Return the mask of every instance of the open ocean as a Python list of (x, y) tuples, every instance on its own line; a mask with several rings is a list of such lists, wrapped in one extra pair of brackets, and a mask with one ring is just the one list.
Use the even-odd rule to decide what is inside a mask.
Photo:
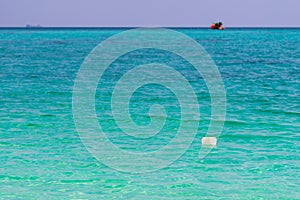
[[(182, 70), (197, 95), (201, 113), (198, 131), (193, 143), (180, 158), (164, 168), (153, 172), (136, 174), (117, 171), (103, 164), (90, 154), (82, 142), (75, 126), (72, 110), (72, 93), (77, 73), (86, 56), (102, 41), (124, 30), (117, 29), (7, 29), (1, 28), (0, 33), (0, 199), (185, 199), (300, 199), (300, 29), (228, 29), (224, 31), (213, 31), (206, 29), (174, 29), (189, 36), (201, 44), (217, 65), (225, 86), (227, 102), (227, 111), (224, 126), (216, 148), (202, 160), (198, 158), (202, 137), (206, 134), (210, 119), (210, 95), (203, 79), (195, 74), (192, 68), (180, 58), (163, 51), (152, 51), (142, 50), (122, 57), (111, 65), (102, 81), (103, 85), (97, 89), (95, 106), (98, 120), (112, 142), (121, 148), (131, 151), (153, 152), (165, 145), (173, 138), (178, 126), (180, 108), (175, 96), (167, 89), (155, 84), (145, 86), (136, 91), (131, 100), (131, 117), (139, 125), (147, 125), (149, 121), (148, 112), (151, 105), (160, 104), (164, 106), (168, 115), (166, 126), (156, 138), (135, 140), (123, 134), (110, 114), (111, 83), (125, 72), (128, 65), (135, 65), (140, 63), (155, 62), (170, 64), (178, 71)], [(156, 92), (163, 94), (163, 98), (156, 98)]]

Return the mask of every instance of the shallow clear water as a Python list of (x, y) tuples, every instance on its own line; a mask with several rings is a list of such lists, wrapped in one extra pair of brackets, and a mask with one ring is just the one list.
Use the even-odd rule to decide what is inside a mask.
[[(111, 84), (118, 79), (130, 64), (135, 65), (154, 61), (169, 64), (187, 76), (199, 99), (201, 116), (199, 129), (192, 145), (182, 157), (166, 168), (154, 172), (143, 174), (122, 173), (108, 167), (97, 161), (86, 149), (77, 133), (72, 114), (72, 92), (75, 79), (81, 64), (90, 51), (102, 41), (123, 30), (117, 29), (40, 30), (12, 29), (0, 29), (0, 199), (140, 199), (146, 196), (151, 199), (264, 199), (285, 198), (295, 199), (300, 196), (300, 138), (300, 29), (229, 29), (223, 32), (200, 29), (180, 29), (179, 31), (191, 37), (204, 47), (218, 66), (225, 85), (227, 100), (227, 115), (222, 133), (217, 146), (203, 161), (198, 158), (201, 141), (207, 130), (210, 117), (210, 97), (204, 81), (180, 58), (166, 52), (145, 50), (126, 55), (112, 64), (102, 80), (106, 87), (97, 88), (96, 97), (96, 111), (99, 121), (109, 136), (110, 140), (121, 148), (137, 151), (153, 151), (167, 144), (176, 130), (180, 112), (176, 98), (170, 91), (157, 85), (148, 85), (135, 92), (132, 98), (131, 115), (137, 124), (144, 125), (149, 123), (148, 111), (151, 104), (157, 103), (165, 106), (168, 116), (167, 125), (157, 137), (150, 140), (135, 140), (123, 135), (109, 113), (110, 105), (107, 100), (111, 94)], [(155, 92), (162, 94), (164, 98), (155, 98)]]

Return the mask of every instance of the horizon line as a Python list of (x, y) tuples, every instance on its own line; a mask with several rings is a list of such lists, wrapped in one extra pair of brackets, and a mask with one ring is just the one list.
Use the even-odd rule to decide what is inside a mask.
[[(61, 28), (72, 29), (124, 29), (143, 28), (179, 28), (177, 29), (184, 28), (189, 28), (198, 29), (196, 28), (203, 29), (210, 29), (210, 27), (208, 26), (38, 26), (40, 25), (34, 26), (35, 25), (27, 27), (25, 26), (0, 26), (0, 29), (57, 29)], [(296, 28), (296, 29), (300, 28), (300, 26), (228, 26), (224, 28), (227, 29), (246, 28), (255, 28), (272, 29), (288, 28), (292, 28), (290, 29)]]

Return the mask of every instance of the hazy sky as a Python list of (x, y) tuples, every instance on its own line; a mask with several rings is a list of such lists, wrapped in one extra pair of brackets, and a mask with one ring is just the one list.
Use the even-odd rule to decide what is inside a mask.
[(155, 26), (159, 27), (174, 26), (208, 26), (211, 22), (222, 20), (226, 26), (296, 26), (300, 27), (300, 0), (146, 0), (48, 0), (0, 0), (0, 26), (24, 26), (27, 24), (39, 24), (43, 26), (130, 26), (138, 27), (145, 26)]

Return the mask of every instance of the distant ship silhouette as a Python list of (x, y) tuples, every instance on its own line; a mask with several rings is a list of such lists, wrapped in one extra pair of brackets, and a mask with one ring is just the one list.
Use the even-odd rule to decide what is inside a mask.
[(26, 28), (41, 28), (42, 26), (38, 24), (39, 25), (32, 25), (28, 24), (27, 23)]

